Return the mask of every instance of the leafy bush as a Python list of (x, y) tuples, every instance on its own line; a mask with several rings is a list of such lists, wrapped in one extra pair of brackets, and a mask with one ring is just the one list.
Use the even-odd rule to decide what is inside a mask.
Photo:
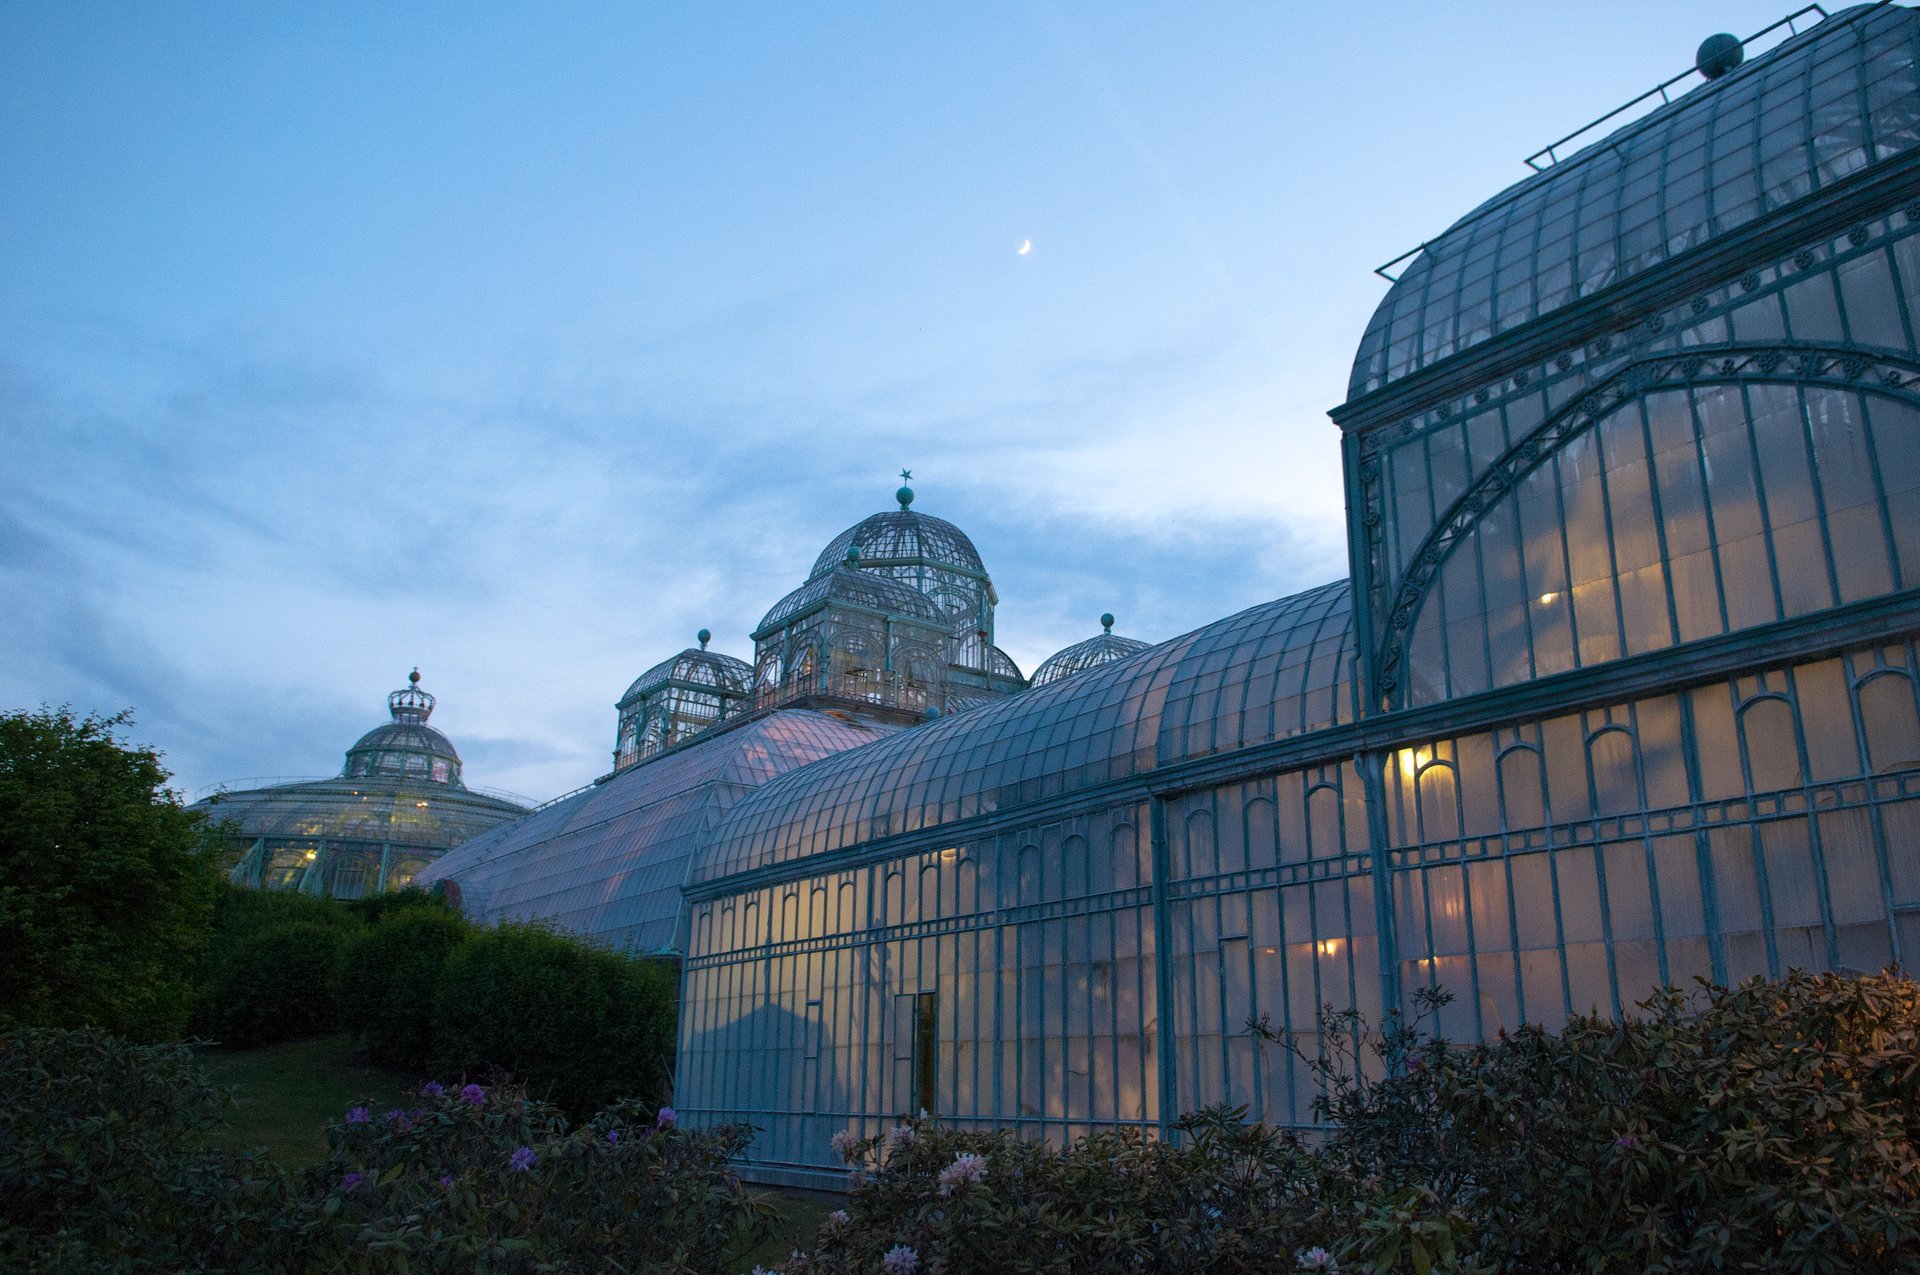
[(361, 1036), (373, 1058), (387, 1065), (425, 1072), (433, 1052), (433, 998), (444, 967), (455, 949), (468, 938), (471, 926), (454, 912), (435, 906), (412, 906), (387, 911), (375, 925), (350, 940), (341, 966), (342, 1025)]
[(262, 1156), (202, 1150), (199, 1136), (220, 1118), (221, 1095), (197, 1068), (185, 1046), (135, 1046), (96, 1030), (27, 1030), (0, 1035), (0, 1269), (39, 1271), (213, 1271), (271, 1268), (286, 1242), (290, 1182)]
[(206, 943), (217, 876), (216, 855), (199, 822), (164, 785), (168, 777), (153, 750), (122, 745), (113, 735), (128, 716), (77, 718), (66, 709), (0, 714), (0, 952), (0, 1027), (95, 1025), (143, 1039), (168, 1039), (183, 1028), (192, 996), (187, 972)]
[(506, 1074), (576, 1118), (623, 1098), (660, 1102), (667, 1096), (675, 1029), (674, 980), (667, 966), (588, 946), (533, 925), (507, 924), (476, 932), (449, 957), (437, 988), (433, 1029), (438, 1071), (471, 1075)]
[(429, 1083), (415, 1109), (380, 1113), (358, 1106), (329, 1128), (330, 1157), (307, 1173), (307, 1196), (320, 1201), (318, 1224), (310, 1231), (308, 1257), (317, 1264), (429, 1272), (615, 1270), (652, 1274), (723, 1271), (728, 1253), (764, 1228), (771, 1211), (749, 1197), (728, 1163), (751, 1139), (741, 1125), (683, 1133), (667, 1107), (654, 1116), (638, 1104), (622, 1104), (573, 1131), (557, 1109), (527, 1100), (518, 1088), (487, 1090), (472, 1084), (456, 1090)]
[(263, 927), (239, 939), (208, 989), (208, 1000), (200, 1020), (215, 1039), (226, 1045), (249, 1047), (335, 1032), (340, 1026), (340, 966), (347, 935), (343, 927), (298, 921)]
[[(1311, 1146), (1217, 1110), (1189, 1118), (1177, 1148), (1103, 1133), (1051, 1150), (1001, 1134), (950, 1132), (925, 1121), (906, 1122), (882, 1141), (835, 1140), (856, 1170), (849, 1207), (828, 1220), (813, 1249), (781, 1268), (796, 1275), (937, 1270), (1269, 1272), (1318, 1269), (1354, 1272), (1920, 1272), (1920, 987), (1894, 973), (1860, 978), (1796, 973), (1783, 980), (1657, 996), (1626, 1022), (1576, 1018), (1560, 1034), (1529, 1027), (1484, 1045), (1458, 1046), (1426, 1036), (1420, 1021), (1446, 998), (1428, 994), (1412, 1022), (1396, 1017), (1371, 1032), (1352, 1013), (1325, 1016), (1322, 1055), (1304, 1059), (1323, 1079), (1316, 1112), (1329, 1131)], [(1249, 1029), (1283, 1046), (1288, 1039), (1255, 1021)], [(1374, 1055), (1368, 1068), (1347, 1066), (1363, 1048)]]
[(391, 915), (418, 910), (433, 911), (458, 916), (457, 910), (450, 906), (437, 886), (432, 892), (412, 885), (398, 890), (377, 894), (361, 899), (344, 902), (343, 906), (353, 915), (369, 926), (377, 924)]

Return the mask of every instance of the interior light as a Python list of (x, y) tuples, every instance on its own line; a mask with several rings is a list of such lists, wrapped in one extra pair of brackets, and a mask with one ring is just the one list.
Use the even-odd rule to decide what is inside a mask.
[(1540, 605), (1551, 605), (1557, 601), (1561, 596), (1559, 592), (1555, 591), (1549, 591), (1540, 595), (1538, 601)]
[(950, 862), (958, 858), (960, 854), (959, 848), (955, 847), (949, 847), (940, 851), (940, 856), (941, 860)]
[(311, 861), (317, 858), (317, 850), (311, 849), (305, 851), (304, 857), (307, 861)]
[(1342, 940), (1335, 938), (1322, 940), (1317, 945), (1318, 953), (1322, 956), (1330, 957), (1338, 954)]

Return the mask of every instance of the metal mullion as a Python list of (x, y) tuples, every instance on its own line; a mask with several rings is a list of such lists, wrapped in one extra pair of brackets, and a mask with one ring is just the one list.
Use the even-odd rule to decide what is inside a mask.
[(1685, 395), (1689, 414), (1692, 442), (1691, 450), (1696, 466), (1696, 474), (1700, 485), (1702, 508), (1715, 584), (1720, 633), (1729, 632), (1731, 627), (1727, 603), (1723, 564), (1720, 550), (1715, 507), (1705, 451), (1705, 432), (1698, 395), (1690, 388)]
[[(1588, 719), (1595, 710), (1585, 710), (1580, 714), (1583, 731), (1582, 747), (1590, 810), (1596, 827), (1592, 847), (1605, 961), (1612, 1013), (1618, 1017), (1621, 1004), (1605, 863), (1605, 843), (1599, 838), (1597, 825), (1602, 818), (1591, 745), (1598, 735), (1622, 728), (1611, 720), (1611, 711), (1601, 708), (1605, 724), (1597, 731), (1587, 730)], [(1637, 789), (1640, 751), (1637, 733), (1626, 731), (1632, 749)]]
[(1581, 656), (1580, 639), (1580, 627), (1574, 600), (1575, 583), (1571, 565), (1565, 495), (1565, 484), (1562, 479), (1561, 452), (1557, 451), (1551, 456), (1555, 513), (1558, 525), (1559, 546), (1566, 586), (1566, 610), (1570, 645), (1571, 667), (1578, 669), (1586, 666)]
[(1892, 580), (1896, 587), (1903, 587), (1909, 578), (1902, 561), (1899, 539), (1894, 530), (1889, 501), (1879, 462), (1880, 451), (1872, 414), (1872, 395), (1856, 394), (1853, 398), (1858, 405), (1868, 444), (1869, 460), (1868, 468), (1873, 482), (1877, 506), (1888, 552)]
[(1767, 470), (1762, 466), (1754, 423), (1754, 409), (1747, 385), (1738, 386), (1748, 453), (1752, 467), (1754, 492), (1760, 515), (1767, 565), (1775, 606), (1772, 618), (1779, 619), (1787, 616), (1775, 545), (1775, 534), (1767, 498)]
[[(1807, 392), (1803, 386), (1795, 386), (1792, 390), (1801, 428), (1800, 432), (1808, 468), (1809, 482), (1816, 509), (1816, 516), (1828, 577), (1830, 606), (1845, 600), (1838, 573), (1819, 462), (1813, 438)], [(1845, 304), (1838, 285), (1837, 272), (1829, 269), (1827, 273), (1844, 323)], [(1803, 775), (1810, 775), (1812, 771), (1803, 769)]]
[[(1661, 493), (1657, 452), (1651, 435), (1650, 416), (1644, 395), (1638, 402), (1642, 439), (1647, 465), (1647, 485), (1663, 580), (1663, 594), (1666, 600), (1669, 625), (1669, 646), (1680, 643), (1683, 639), (1678, 619), (1673, 572), (1673, 557), (1669, 548)], [(1664, 953), (1661, 962), (1664, 970)]]
[[(1808, 831), (1810, 855), (1817, 878), (1817, 896), (1826, 946), (1829, 970), (1840, 965), (1831, 893), (1820, 823), (1810, 803), (1803, 817)], [(1811, 766), (1797, 680), (1791, 664), (1784, 671), (1794, 725), (1796, 752), (1803, 788), (1811, 784), (1813, 772)]]
[[(1618, 657), (1629, 654), (1620, 581), (1621, 575), (1617, 553), (1611, 497), (1607, 449), (1602, 431), (1612, 415), (1595, 419), (1588, 429), (1593, 441), (1609, 570), (1608, 586), (1611, 591), (1616, 630)], [(1570, 593), (1574, 585), (1569, 580)]]
[(1778, 948), (1772, 903), (1771, 886), (1757, 820), (1750, 807), (1756, 796), (1747, 737), (1746, 709), (1764, 699), (1780, 697), (1767, 690), (1749, 697), (1744, 703), (1737, 703), (1737, 682), (1729, 680), (1729, 690), (1736, 698), (1734, 721), (1742, 777), (1750, 812), (1744, 824), (1756, 880), (1769, 977), (1779, 977)]

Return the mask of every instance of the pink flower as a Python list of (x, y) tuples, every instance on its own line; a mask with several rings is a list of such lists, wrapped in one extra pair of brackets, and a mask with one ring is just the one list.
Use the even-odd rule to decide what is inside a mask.
[(1298, 1259), (1299, 1269), (1314, 1271), (1337, 1272), (1337, 1264), (1331, 1253), (1322, 1247), (1316, 1246), (1300, 1252)]
[(881, 1266), (886, 1275), (911, 1275), (919, 1269), (920, 1260), (916, 1251), (907, 1245), (896, 1244), (883, 1256)]
[(844, 1161), (851, 1163), (856, 1155), (862, 1140), (850, 1130), (842, 1130), (834, 1134), (830, 1141), (831, 1149)]
[(850, 1221), (850, 1215), (843, 1209), (836, 1209), (827, 1215), (822, 1224), (822, 1229), (832, 1232), (836, 1232), (847, 1226)]
[(985, 1178), (988, 1166), (985, 1156), (969, 1152), (958, 1155), (951, 1165), (941, 1171), (938, 1177), (940, 1196), (950, 1195), (954, 1189), (966, 1184), (980, 1182)]
[(891, 1129), (886, 1140), (887, 1148), (889, 1153), (913, 1146), (917, 1136), (916, 1131), (910, 1126), (901, 1125)]

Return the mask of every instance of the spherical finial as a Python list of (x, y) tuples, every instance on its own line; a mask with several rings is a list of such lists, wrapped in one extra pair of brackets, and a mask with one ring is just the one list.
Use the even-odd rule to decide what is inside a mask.
[(420, 673), (416, 665), (409, 675), (409, 679), (410, 684), (417, 686), (421, 679)]
[(700, 649), (705, 650), (711, 639), (711, 634), (708, 629), (703, 628), (698, 631), (696, 636), (699, 644)]
[(859, 546), (851, 543), (847, 548), (845, 556), (845, 561), (848, 566), (857, 566), (861, 556), (861, 552)]
[(1696, 56), (1696, 67), (1706, 80), (1715, 80), (1729, 73), (1741, 65), (1744, 59), (1744, 47), (1740, 40), (1728, 33), (1720, 33), (1709, 37), (1699, 45)]
[(1103, 613), (1100, 618), (1101, 623), (1105, 632), (1110, 633), (1112, 628), (1116, 621), (1113, 613)]
[(896, 491), (896, 498), (903, 511), (909, 508), (914, 498), (914, 492), (910, 487), (903, 485)]

